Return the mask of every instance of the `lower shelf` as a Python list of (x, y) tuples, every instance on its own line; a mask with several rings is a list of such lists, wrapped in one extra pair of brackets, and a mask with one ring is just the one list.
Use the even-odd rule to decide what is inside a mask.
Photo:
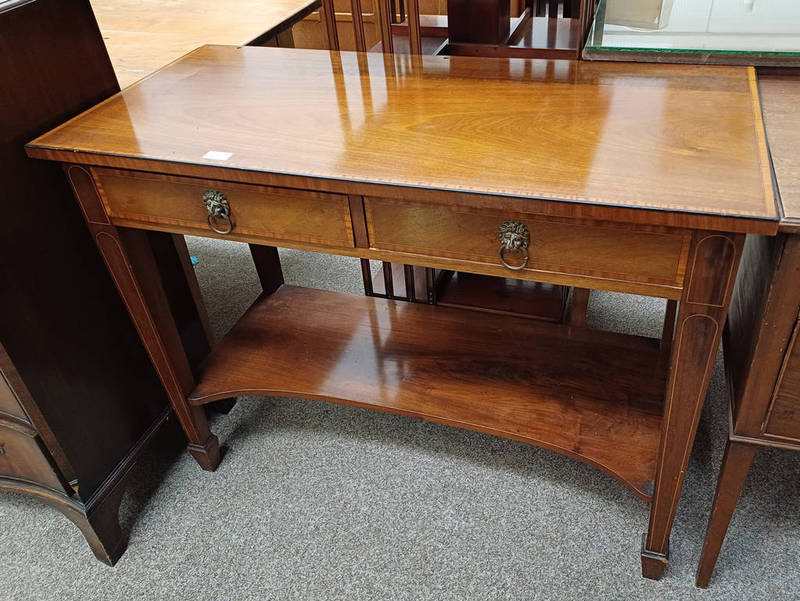
[(216, 347), (200, 369), (197, 386), (188, 399), (197, 405), (236, 395), (256, 394), (314, 398), (416, 417), (523, 441), (566, 454), (597, 467), (624, 483), (640, 498), (650, 501), (658, 449), (667, 366), (655, 340), (500, 315), (469, 313), (463, 310), (303, 288), (284, 286), (270, 296), (261, 296)]

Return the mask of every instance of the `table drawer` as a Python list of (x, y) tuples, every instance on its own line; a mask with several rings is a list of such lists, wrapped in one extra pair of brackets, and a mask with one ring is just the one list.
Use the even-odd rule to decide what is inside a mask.
[(60, 480), (48, 458), (47, 451), (43, 448), (37, 435), (31, 432), (23, 432), (24, 428), (9, 427), (0, 423), (0, 477), (9, 477), (34, 482), (59, 491), (62, 487)]
[[(635, 282), (678, 289), (682, 287), (691, 236), (683, 231), (659, 228), (505, 213), (498, 211), (457, 208), (377, 198), (365, 198), (370, 246), (374, 249), (450, 258), (461, 261), (496, 266), (496, 274), (541, 279), (544, 272), (612, 281)], [(499, 228), (505, 221), (517, 221), (524, 225), (529, 235), (528, 261), (523, 270), (514, 271), (502, 266), (497, 253), (500, 249)], [(503, 256), (513, 267), (522, 265), (522, 255), (511, 252)]]
[(13, 416), (29, 422), (29, 419), (19, 403), (13, 391), (3, 375), (2, 371), (0, 371), (0, 414), (5, 414)]
[[(116, 225), (152, 228), (157, 224), (170, 231), (248, 240), (254, 238), (277, 242), (292, 242), (336, 248), (354, 248), (354, 242), (348, 200), (345, 195), (277, 188), (109, 169), (94, 169), (95, 180), (109, 216)], [(223, 193), (230, 210), (230, 233), (223, 233), (229, 225), (224, 219), (217, 219), (212, 222), (221, 232), (215, 233), (210, 227), (204, 195), (209, 189)]]
[(778, 380), (772, 401), (763, 424), (763, 433), (769, 436), (800, 444), (800, 349), (798, 345), (798, 334), (800, 330), (800, 321), (795, 328)]

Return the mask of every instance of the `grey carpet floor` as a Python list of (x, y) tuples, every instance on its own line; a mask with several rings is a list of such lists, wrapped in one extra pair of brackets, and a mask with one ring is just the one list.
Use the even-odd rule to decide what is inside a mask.
[[(694, 589), (694, 575), (725, 439), (726, 407), (721, 365), (718, 361), (697, 437), (671, 541), (671, 565), (660, 583), (640, 578), (639, 547), (649, 510), (620, 484), (599, 471), (549, 451), (495, 437), (401, 417), (308, 400), (263, 398), (242, 399), (229, 415), (214, 417), (213, 428), (229, 450), (217, 473), (204, 473), (176, 444), (159, 444), (138, 464), (120, 514), (130, 532), (130, 547), (114, 569), (97, 563), (78, 532), (65, 518), (28, 498), (7, 493), (0, 496), (0, 599), (27, 600), (118, 599), (257, 600), (288, 599), (370, 601), (388, 600), (729, 599), (800, 599), (800, 496), (798, 492), (800, 453), (760, 450), (738, 508), (709, 591)], [(257, 294), (257, 280), (245, 245), (191, 239), (191, 251), (201, 259), (197, 269), (216, 331), (225, 332)], [(664, 301), (596, 292), (590, 305), (589, 326), (658, 336), (663, 315)], [(287, 282), (360, 293), (360, 273), (355, 260), (282, 250)]]

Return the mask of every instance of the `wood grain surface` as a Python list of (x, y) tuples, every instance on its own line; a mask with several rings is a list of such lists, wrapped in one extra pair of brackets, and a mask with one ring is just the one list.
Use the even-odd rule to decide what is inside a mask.
[(341, 195), (244, 185), (210, 180), (200, 180), (97, 168), (94, 173), (97, 186), (109, 216), (114, 224), (147, 227), (150, 223), (174, 224), (195, 228), (201, 233), (208, 231), (208, 212), (202, 199), (205, 191), (213, 189), (225, 194), (231, 208), (232, 226), (237, 233), (275, 240), (283, 240), (337, 247), (352, 248), (354, 244), (348, 199)]
[[(193, 175), (192, 166), (220, 167), (224, 172), (266, 173), (313, 180), (319, 189), (334, 189), (336, 182), (347, 182), (355, 193), (363, 193), (358, 183), (562, 201), (600, 207), (636, 207), (688, 214), (688, 227), (710, 227), (715, 216), (748, 217), (739, 223), (746, 231), (774, 232), (776, 213), (753, 70), (748, 68), (583, 63), (455, 57), (416, 57), (269, 48), (206, 46), (78, 118), (36, 140), (29, 149), (31, 156), (128, 168), (167, 165)], [(232, 153), (226, 160), (206, 158), (209, 151)], [(652, 215), (652, 222), (665, 223), (663, 215)]]
[(800, 232), (800, 153), (797, 148), (797, 144), (800, 139), (800, 75), (759, 75), (759, 89), (770, 150), (784, 214), (781, 221), (781, 229), (785, 231)]
[(238, 324), (219, 343), (199, 372), (196, 388), (188, 399), (197, 404), (240, 394), (274, 394), (332, 401), (412, 416), (537, 444), (592, 464), (623, 482), (642, 499), (649, 499), (649, 485), (655, 473), (667, 365), (653, 340), (485, 313), (478, 319), (466, 319), (464, 310), (285, 286), (270, 296), (258, 299)]
[[(449, 257), (481, 263), (498, 264), (498, 228), (506, 220), (514, 219), (524, 224), (530, 233), (529, 260), (524, 271), (550, 271), (681, 287), (690, 238), (686, 232), (642, 226), (637, 229), (632, 226), (586, 221), (540, 218), (506, 212), (466, 211), (446, 207), (365, 197), (365, 209), (371, 246), (376, 249)], [(518, 265), (520, 258), (511, 256), (507, 260)]]
[(319, 5), (319, 0), (237, 0), (233, 3), (213, 0), (92, 0), (92, 5), (120, 85), (124, 88), (202, 45), (209, 43), (244, 45), (301, 19)]

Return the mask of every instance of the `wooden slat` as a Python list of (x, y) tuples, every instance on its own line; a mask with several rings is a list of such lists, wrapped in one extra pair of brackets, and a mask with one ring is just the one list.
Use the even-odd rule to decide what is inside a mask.
[(427, 299), (429, 304), (436, 304), (436, 270), (432, 268), (425, 268), (426, 282)]
[(364, 285), (365, 294), (368, 296), (372, 296), (374, 294), (372, 282), (370, 263), (369, 259), (361, 259), (360, 261), (362, 273), (362, 277)]
[(393, 274), (393, 267), (391, 263), (383, 261), (382, 270), (384, 281), (384, 289), (386, 297), (390, 299), (394, 297)]
[(327, 39), (328, 50), (339, 50), (339, 41), (335, 13), (334, 0), (322, 0), (322, 4), (321, 11), (324, 17), (325, 31)]
[(409, 301), (413, 301), (416, 300), (415, 282), (414, 271), (414, 267), (410, 265), (404, 265), (404, 274), (406, 290), (406, 295)]
[(407, 0), (407, 4), (408, 14), (407, 19), (409, 26), (409, 35), (410, 53), (414, 55), (422, 54), (422, 45), (420, 23), (419, 0)]
[(378, 24), (381, 36), (382, 47), (382, 52), (386, 54), (393, 53), (392, 26), (392, 10), (391, 0), (376, 0), (376, 4), (378, 11)]
[(354, 37), (356, 50), (360, 52), (366, 52), (366, 38), (364, 28), (363, 14), (361, 4), (361, 0), (351, 0), (351, 10), (353, 19)]

